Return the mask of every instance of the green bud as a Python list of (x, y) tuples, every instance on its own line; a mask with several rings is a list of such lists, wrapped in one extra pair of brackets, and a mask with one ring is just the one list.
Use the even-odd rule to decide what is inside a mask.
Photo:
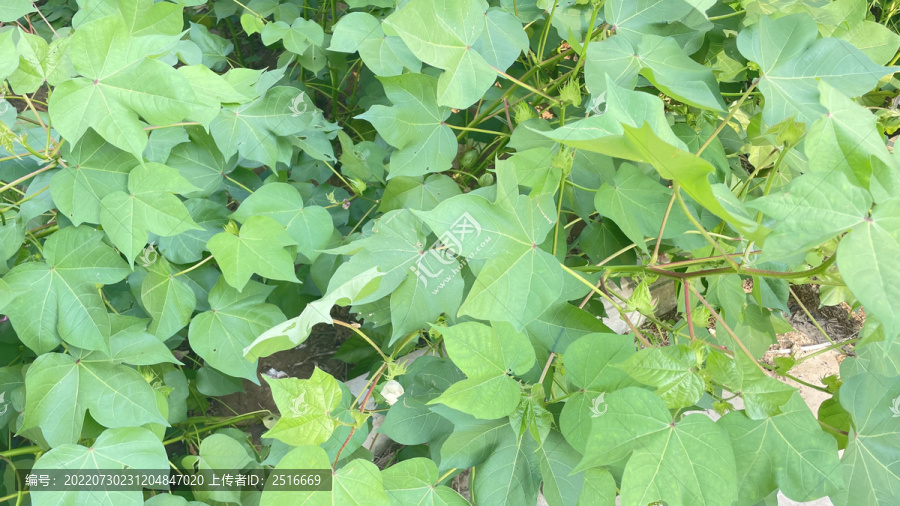
[(637, 311), (643, 314), (653, 314), (654, 309), (652, 299), (649, 288), (649, 283), (642, 281), (635, 289), (627, 303), (627, 311)]
[(225, 225), (224, 230), (229, 233), (234, 235), (238, 235), (239, 233), (239, 229), (237, 225), (233, 220), (229, 220), (228, 224)]
[(537, 117), (536, 112), (527, 102), (522, 101), (516, 104), (514, 108), (514, 116), (516, 124), (520, 124), (526, 121)]
[(718, 401), (713, 404), (715, 411), (721, 416), (725, 415), (729, 411), (733, 410), (733, 406), (729, 403), (725, 401)]
[(552, 167), (560, 169), (564, 175), (568, 175), (570, 173), (574, 160), (575, 151), (573, 149), (564, 146), (552, 157), (551, 162)]
[(703, 327), (705, 328), (708, 324), (711, 313), (709, 311), (705, 306), (701, 305), (691, 308), (691, 321), (695, 327)]
[(582, 98), (580, 83), (574, 79), (568, 81), (562, 88), (560, 91), (560, 99), (564, 105), (572, 105), (576, 107), (581, 106)]
[(467, 169), (473, 167), (477, 162), (479, 157), (479, 153), (473, 149), (465, 152), (460, 159), (460, 168)]
[(478, 179), (479, 186), (484, 187), (490, 186), (494, 184), (494, 178), (493, 174), (489, 173), (484, 173), (486, 174), (481, 175)]
[(366, 190), (367, 186), (365, 182), (357, 178), (350, 179), (350, 184), (351, 188), (355, 194), (359, 195), (363, 194)]
[(805, 134), (806, 128), (806, 124), (794, 121), (793, 118), (788, 118), (769, 128), (768, 134), (776, 134), (776, 144), (787, 146), (792, 146), (798, 143)]

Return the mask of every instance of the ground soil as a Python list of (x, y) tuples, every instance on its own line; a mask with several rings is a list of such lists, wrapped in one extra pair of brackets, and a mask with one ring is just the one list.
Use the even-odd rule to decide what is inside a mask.
[[(257, 371), (258, 385), (243, 379), (243, 391), (220, 397), (210, 405), (210, 414), (216, 416), (230, 416), (264, 409), (278, 413), (269, 388), (261, 375), (272, 370), (281, 372), (292, 378), (309, 379), (316, 367), (330, 374), (340, 381), (344, 381), (349, 367), (346, 363), (331, 358), (340, 345), (352, 335), (351, 331), (342, 327), (325, 324), (320, 324), (313, 327), (310, 337), (298, 347), (260, 359)], [(254, 443), (259, 443), (259, 437), (266, 429), (261, 422), (244, 428), (252, 435)], [(332, 316), (347, 321), (348, 313), (345, 308), (337, 308)]]

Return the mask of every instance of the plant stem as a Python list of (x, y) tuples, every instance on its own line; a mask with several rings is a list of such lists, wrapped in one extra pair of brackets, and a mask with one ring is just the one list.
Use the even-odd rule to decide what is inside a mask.
[[(18, 497), (19, 498), (27, 494), (29, 494), (30, 490), (21, 490), (21, 491), (1, 497), (0, 498), (0, 503), (2, 503)], [(19, 504), (17, 501), (17, 505)]]
[(181, 126), (197, 126), (202, 124), (198, 122), (181, 122), (167, 125), (151, 126), (143, 128), (146, 131), (151, 131), (153, 130), (169, 128)]
[(26, 446), (12, 449), (0, 452), (0, 458), (8, 458), (25, 455), (30, 455), (39, 453), (44, 451), (41, 447), (37, 446)]
[(584, 64), (589, 43), (592, 37), (592, 31), (596, 21), (599, 10), (603, 7), (605, 0), (602, 0), (596, 4), (593, 10), (587, 34), (577, 63), (574, 69), (575, 74), (577, 77), (577, 72)]
[(535, 88), (522, 81), (521, 81), (501, 70), (495, 67), (491, 66), (491, 68), (504, 78), (511, 81), (519, 86), (528, 90), (535, 94), (540, 96), (557, 105), (561, 106), (562, 104), (559, 100), (548, 95), (542, 91)]
[(386, 355), (384, 353), (369, 337), (360, 330), (358, 326), (351, 324), (338, 320), (332, 320), (336, 324), (352, 330), (361, 337), (373, 347), (379, 354), (385, 362), (390, 363), (391, 359)]
[(470, 132), (481, 133), (500, 136), (509, 136), (510, 134), (506, 133), (483, 129), (474, 128), (468, 127), (463, 127), (450, 124), (442, 121), (442, 125), (446, 126), (454, 130), (458, 130), (466, 132)]
[(650, 265), (655, 265), (657, 261), (659, 250), (666, 225), (674, 203), (676, 199), (676, 195), (678, 190), (678, 182), (673, 182), (674, 190), (672, 196), (671, 196), (664, 214), (654, 249), (649, 262)]
[(199, 262), (188, 268), (177, 273), (172, 277), (177, 277), (192, 271), (196, 269), (214, 258), (213, 254), (208, 256)]
[(252, 194), (254, 190), (252, 190), (243, 184), (227, 175), (228, 174), (223, 174), (223, 177), (232, 183), (248, 192), (248, 193)]
[(711, 21), (716, 21), (733, 17), (740, 15), (745, 14), (746, 10), (739, 10), (734, 12), (718, 16), (709, 17), (708, 20)]
[(689, 332), (690, 338), (693, 342), (696, 339), (693, 322), (692, 320), (691, 309), (689, 286), (689, 280), (685, 280), (682, 282), (684, 290), (685, 317)]
[(826, 347), (804, 356), (794, 362), (794, 366), (814, 357), (832, 350), (848, 345), (858, 342), (862, 338), (853, 338), (845, 341), (837, 342)]
[(722, 130), (724, 127), (731, 119), (759, 82), (759, 79), (756, 79), (733, 106), (726, 117), (718, 126), (696, 153), (699, 156), (712, 142)]
[(561, 177), (559, 184), (559, 190), (557, 206), (557, 219), (555, 224), (554, 231), (552, 251), (552, 255), (556, 256), (558, 250), (559, 228), (562, 215), (562, 207), (563, 195), (565, 188), (565, 183), (567, 179), (567, 175), (563, 174)]
[(686, 285), (688, 288), (701, 302), (710, 312), (723, 327), (726, 331), (738, 345), (741, 349), (761, 371), (765, 372), (763, 368), (752, 354), (746, 347), (740, 339), (726, 323), (719, 313), (710, 305), (702, 295), (688, 283)]
[(804, 313), (813, 324), (819, 331), (830, 343), (835, 344), (835, 342), (828, 334), (820, 325), (790, 286), (789, 291)]
[(720, 252), (722, 256), (732, 267), (736, 271), (741, 271), (740, 267), (709, 234), (705, 229), (693, 216), (680, 194), (680, 187), (676, 181), (674, 187), (674, 193), (678, 202), (684, 213), (694, 226), (710, 243), (714, 248)]
[(457, 468), (453, 468), (449, 470), (445, 473), (445, 474), (438, 478), (439, 479), (435, 482), (435, 486), (436, 486), (442, 482), (454, 472), (457, 471)]
[(190, 435), (198, 435), (201, 433), (206, 432), (256, 418), (259, 418), (262, 413), (272, 413), (267, 410), (254, 411), (256, 412), (247, 413), (210, 425), (189, 432), (187, 431), (180, 436), (163, 441), (163, 446), (167, 446), (182, 441)]
[(40, 168), (33, 172), (11, 182), (1, 187), (0, 188), (0, 194), (13, 187), (46, 171), (54, 168), (58, 165), (56, 161), (52, 161), (52, 162), (45, 166)]
[(608, 295), (604, 292), (564, 264), (560, 264), (562, 269), (580, 281), (587, 286), (593, 291), (609, 302), (620, 314), (621, 317), (644, 346), (648, 347), (648, 348), (653, 346), (647, 339), (633, 324), (628, 317), (624, 309)]
[[(361, 412), (365, 412), (365, 407), (381, 375), (388, 365), (385, 362), (378, 370), (373, 378), (366, 394), (359, 406)], [(341, 454), (346, 447), (356, 430), (355, 426), (351, 428), (350, 432), (335, 457), (332, 468), (336, 469)]]

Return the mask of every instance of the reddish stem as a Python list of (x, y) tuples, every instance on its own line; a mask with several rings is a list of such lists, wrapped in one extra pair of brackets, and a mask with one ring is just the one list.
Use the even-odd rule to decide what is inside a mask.
[[(385, 363), (377, 372), (365, 396), (360, 404), (360, 411), (365, 412), (365, 407), (378, 381), (386, 366)], [(336, 467), (341, 454), (348, 444), (350, 440), (356, 431), (356, 427), (352, 427), (350, 432), (343, 444), (337, 453), (332, 467), (336, 469)]]
[(689, 295), (688, 280), (683, 281), (685, 304), (685, 317), (687, 321), (688, 328), (690, 337), (692, 341), (696, 339), (691, 313), (690, 294)]

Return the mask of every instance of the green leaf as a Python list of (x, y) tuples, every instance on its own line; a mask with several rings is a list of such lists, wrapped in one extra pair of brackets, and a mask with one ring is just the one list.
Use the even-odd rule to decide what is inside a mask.
[(297, 244), (277, 221), (267, 216), (251, 216), (242, 225), (238, 235), (226, 231), (221, 232), (210, 239), (207, 246), (210, 252), (214, 255), (226, 281), (240, 292), (254, 273), (266, 278), (295, 282), (299, 282), (295, 275), (293, 257), (283, 248)]
[(553, 506), (597, 504), (614, 504), (616, 493), (615, 481), (610, 473), (603, 469), (596, 468), (576, 473), (572, 472), (581, 459), (581, 454), (566, 442), (558, 432), (551, 431), (547, 440), (538, 450), (540, 470), (543, 481), (542, 492), (549, 505)]
[(129, 272), (127, 265), (114, 250), (103, 243), (103, 234), (87, 227), (69, 227), (55, 233), (48, 238), (44, 246), (44, 262), (27, 262), (12, 269), (4, 278), (15, 298), (4, 310), (21, 341), (37, 353), (42, 354), (55, 349), (62, 341), (86, 349), (109, 351), (110, 322), (108, 314), (95, 283), (112, 284), (121, 281)]
[(164, 52), (177, 39), (161, 35), (132, 36), (120, 16), (108, 16), (83, 25), (74, 34), (69, 50), (75, 70), (84, 77), (68, 80), (57, 86), (49, 101), (50, 118), (58, 132), (68, 140), (76, 143), (90, 127), (112, 144), (140, 158), (147, 143), (146, 124), (167, 125), (181, 121), (191, 116), (197, 100), (186, 79), (177, 71), (164, 63), (147, 57)]
[[(19, 52), (14, 39), (15, 29), (11, 28), (0, 33), (0, 62), (0, 78), (5, 79), (17, 71), (19, 65)], [(33, 65), (28, 59), (24, 59), (24, 66)], [(36, 37), (41, 41), (35, 43), (40, 46), (40, 42), (46, 44), (41, 37)]]
[(330, 413), (336, 409), (341, 399), (341, 391), (336, 380), (330, 375), (316, 368), (309, 380), (303, 380), (295, 378), (275, 379), (264, 376), (272, 391), (273, 398), (281, 415), (276, 423), (263, 436), (277, 439), (292, 446), (318, 445), (326, 441), (338, 425), (338, 421), (331, 417)]
[(890, 74), (893, 70), (876, 64), (868, 57), (851, 44), (843, 40), (832, 38), (817, 39), (817, 28), (813, 18), (804, 14), (792, 14), (775, 19), (769, 16), (762, 17), (758, 23), (741, 31), (737, 39), (737, 47), (746, 58), (758, 64), (761, 71), (759, 87), (766, 99), (762, 117), (768, 125), (775, 125), (784, 119), (794, 117), (797, 121), (811, 123), (827, 112), (819, 102), (819, 81), (825, 82), (847, 96), (855, 97), (870, 91), (883, 76)]
[(384, 195), (381, 199), (381, 204), (377, 209), (382, 212), (392, 211), (396, 209), (414, 209), (418, 211), (429, 211), (433, 209), (440, 203), (461, 193), (455, 181), (442, 174), (432, 174), (425, 178), (399, 176), (390, 180), (384, 190)]
[(621, 496), (623, 504), (646, 504), (656, 501), (664, 501), (669, 504), (714, 504), (731, 503), (738, 498), (734, 455), (726, 431), (704, 414), (690, 414), (674, 421), (663, 401), (651, 392), (636, 388), (627, 388), (607, 394), (599, 416), (594, 417), (583, 460), (577, 469), (613, 464), (627, 456), (627, 461), (621, 483)]
[(515, 411), (521, 397), (519, 384), (509, 374), (523, 374), (531, 368), (535, 360), (533, 349), (525, 336), (515, 331), (510, 325), (498, 323), (491, 327), (478, 323), (471, 322), (440, 329), (447, 347), (448, 355), (468, 378), (455, 384), (428, 404), (440, 403), (481, 419), (498, 419)]
[(274, 288), (251, 280), (242, 291), (238, 291), (227, 284), (223, 275), (209, 293), (210, 310), (199, 314), (192, 320), (188, 334), (192, 350), (202, 357), (209, 365), (228, 375), (245, 378), (258, 384), (256, 361), (244, 360), (243, 350), (258, 336), (273, 326), (283, 322), (286, 318), (277, 306), (264, 302)]
[(292, 87), (280, 86), (269, 89), (264, 95), (249, 103), (225, 106), (210, 124), (209, 131), (226, 160), (237, 154), (246, 159), (265, 164), (274, 170), (278, 162), (288, 163), (293, 153), (291, 138), (311, 128), (318, 112), (312, 101), (304, 92)]
[(732, 392), (739, 392), (744, 400), (746, 416), (751, 419), (758, 420), (777, 415), (781, 412), (780, 408), (789, 401), (796, 389), (763, 373), (759, 368), (743, 355), (736, 355), (733, 359), (722, 353), (710, 351), (707, 360), (707, 371), (718, 383), (727, 388)]
[(900, 247), (900, 200), (894, 199), (882, 203), (875, 207), (870, 218), (864, 218), (864, 222), (854, 227), (848, 235), (841, 240), (837, 252), (837, 264), (843, 279), (853, 294), (866, 308), (867, 313), (872, 314), (884, 325), (886, 340), (890, 343), (900, 332), (900, 270), (894, 260)]
[(748, 207), (759, 210), (776, 220), (773, 231), (766, 239), (763, 248), (766, 258), (785, 258), (812, 248), (844, 232), (865, 220), (872, 203), (869, 193), (863, 189), (853, 185), (839, 172), (826, 174), (813, 172), (796, 178), (781, 192), (760, 198), (748, 203)]
[(302, 198), (297, 189), (287, 183), (271, 183), (263, 186), (243, 201), (232, 217), (241, 222), (245, 222), (252, 216), (268, 216), (282, 225), (290, 236), (299, 247), (299, 251), (307, 258), (310, 263), (315, 261), (319, 254), (319, 250), (324, 249), (330, 240), (334, 229), (330, 215), (324, 208), (317, 206), (304, 207)]
[(809, 160), (809, 169), (811, 173), (829, 176), (834, 172), (842, 173), (855, 186), (871, 190), (877, 202), (891, 198), (900, 188), (896, 186), (890, 173), (899, 171), (896, 160), (891, 156), (876, 126), (876, 120), (869, 110), (854, 102), (823, 80), (819, 85), (821, 105), (829, 112), (811, 125), (804, 142), (805, 152)]
[[(756, 231), (758, 225), (739, 207), (741, 203), (732, 197), (724, 198), (732, 193), (721, 185), (712, 186), (707, 174), (715, 174), (715, 169), (711, 163), (688, 151), (684, 151), (657, 135), (650, 125), (646, 124), (637, 129), (628, 125), (624, 125), (625, 136), (634, 151), (639, 154), (636, 160), (649, 162), (663, 178), (678, 181), (685, 192), (705, 208), (747, 235)], [(727, 208), (736, 208), (736, 213)]]
[(606, 76), (610, 75), (616, 84), (632, 90), (637, 84), (639, 75), (646, 78), (665, 94), (696, 107), (718, 111), (726, 109), (718, 89), (718, 84), (711, 69), (692, 60), (672, 38), (653, 35), (644, 35), (638, 44), (634, 44), (624, 37), (612, 37), (589, 45), (585, 65), (585, 80), (589, 90), (595, 96), (600, 96), (606, 89)]
[(186, 129), (170, 128), (151, 130), (148, 143), (143, 155), (146, 160), (152, 162), (165, 163), (171, 152), (177, 146), (189, 142), (189, 137)]
[(584, 335), (569, 346), (563, 356), (566, 379), (574, 386), (574, 393), (564, 404), (559, 420), (560, 430), (570, 444), (578, 449), (584, 447), (590, 431), (592, 408), (596, 399), (605, 393), (635, 384), (625, 372), (614, 366), (634, 355), (634, 338), (629, 335), (603, 334)]
[(173, 236), (191, 229), (199, 229), (198, 225), (194, 223), (189, 213), (175, 193), (188, 193), (196, 188), (177, 173), (174, 169), (158, 163), (147, 163), (134, 168), (128, 175), (128, 191), (115, 191), (108, 194), (101, 200), (100, 222), (113, 243), (132, 264), (148, 241), (148, 233), (164, 236)]
[(421, 68), (421, 63), (409, 49), (400, 37), (394, 36), (386, 36), (381, 26), (381, 21), (368, 13), (362, 12), (354, 12), (342, 16), (335, 26), (329, 51), (352, 53), (358, 51), (365, 65), (377, 76), (394, 76), (402, 74), (404, 67), (417, 74)]
[(626, 139), (624, 125), (640, 128), (647, 124), (657, 137), (666, 143), (685, 151), (687, 147), (672, 130), (665, 115), (664, 104), (659, 97), (641, 92), (629, 90), (615, 84), (610, 77), (606, 75), (606, 109), (604, 113), (568, 123), (564, 126), (550, 131), (541, 131), (533, 127), (528, 128), (542, 135), (568, 146), (620, 158), (643, 161), (645, 154), (636, 150), (630, 141)]
[(752, 420), (743, 411), (735, 411), (724, 416), (718, 424), (726, 429), (731, 438), (737, 465), (740, 504), (754, 504), (778, 489), (787, 497), (796, 501), (809, 501), (838, 491), (842, 485), (835, 438), (822, 431), (817, 421), (799, 395), (795, 395), (781, 409), (781, 414), (759, 420)]
[(688, 15), (691, 10), (691, 5), (688, 1), (678, 0), (610, 0), (605, 4), (604, 11), (606, 22), (616, 29), (616, 32), (632, 40), (640, 40), (644, 33), (648, 32), (652, 25), (672, 22)]
[[(497, 70), (505, 71), (528, 46), (528, 39), (518, 20), (512, 14), (499, 10), (487, 10), (487, 3), (483, 0), (466, 0), (448, 3), (437, 0), (413, 0), (386, 18), (385, 23), (389, 29), (401, 37), (413, 54), (425, 63), (444, 70), (437, 83), (437, 102), (442, 105), (461, 109), (474, 105), (493, 84), (497, 76)], [(440, 19), (441, 23), (429, 23), (435, 19)]]
[(190, 22), (189, 38), (201, 49), (202, 58), (201, 64), (213, 70), (218, 71), (223, 70), (227, 64), (227, 57), (234, 49), (234, 44), (226, 39), (217, 35), (210, 33), (207, 27), (201, 24)]
[(203, 257), (203, 252), (207, 250), (207, 243), (214, 236), (228, 223), (229, 210), (224, 206), (214, 201), (206, 199), (189, 199), (184, 201), (184, 205), (199, 228), (189, 230), (173, 236), (159, 237), (159, 249), (166, 258), (174, 263), (181, 264), (199, 262)]
[(438, 276), (433, 280), (421, 275), (408, 275), (390, 295), (390, 302), (392, 333), (389, 345), (414, 331), (426, 328), (429, 323), (435, 322), (443, 314), (456, 314), (462, 301), (464, 290), (464, 282), (461, 276), (454, 274), (453, 269), (449, 268), (435, 255), (428, 254), (415, 265), (419, 269)]
[[(387, 212), (374, 223), (369, 236), (328, 252), (333, 253), (353, 253), (353, 258), (333, 275), (330, 284), (335, 284), (375, 266), (384, 273), (378, 289), (356, 304), (372, 302), (390, 294), (392, 332), (389, 345), (413, 331), (425, 328), (443, 313), (455, 314), (459, 309), (464, 287), (459, 265), (456, 259), (434, 246), (430, 249), (425, 249), (426, 237), (422, 231), (421, 223), (411, 212), (404, 210)], [(373, 315), (362, 312), (368, 319)]]
[(225, 158), (217, 146), (213, 138), (200, 127), (187, 127), (190, 141), (178, 145), (173, 148), (166, 162), (168, 166), (178, 170), (179, 174), (198, 189), (185, 195), (189, 197), (207, 197), (224, 188), (225, 176), (233, 171), (235, 167), (234, 157), (230, 160)]
[[(375, 464), (361, 459), (354, 459), (333, 473), (331, 489), (325, 489), (314, 491), (280, 491), (265, 490), (259, 502), (260, 506), (281, 506), (288, 503), (308, 504), (314, 506), (360, 504), (376, 506), (387, 506), (391, 504), (385, 491), (383, 483), (382, 473)], [(304, 446), (294, 449), (284, 456), (274, 470), (317, 469), (329, 469), (331, 464), (324, 450), (315, 446)]]
[[(17, 68), (9, 76), (9, 84), (17, 94), (33, 93), (46, 83), (53, 86), (57, 86), (74, 75), (75, 71), (68, 55), (68, 49), (72, 38), (55, 39), (49, 44), (40, 36), (19, 31), (20, 38), (17, 45), (19, 62)], [(0, 70), (0, 76), (4, 75), (5, 71)], [(14, 32), (5, 32), (9, 34)]]
[(130, 316), (110, 314), (111, 332), (110, 344), (111, 352), (110, 356), (113, 362), (135, 365), (153, 365), (165, 362), (180, 364), (166, 345), (157, 337), (147, 332), (147, 320)]
[(69, 166), (55, 173), (51, 179), (50, 190), (54, 202), (60, 211), (76, 226), (86, 222), (100, 224), (101, 200), (111, 193), (128, 190), (128, 173), (138, 164), (133, 156), (107, 143), (93, 131), (89, 131), (78, 143), (72, 146), (67, 142), (64, 146), (64, 156)]
[(690, 406), (699, 400), (705, 389), (705, 383), (698, 373), (700, 367), (698, 353), (685, 345), (670, 346), (660, 348), (646, 348), (639, 351), (617, 366), (636, 381), (656, 387), (656, 394), (662, 398), (670, 409), (675, 409)]
[(308, 338), (313, 326), (319, 323), (333, 323), (330, 313), (335, 304), (346, 305), (364, 296), (373, 285), (377, 285), (383, 275), (375, 266), (362, 273), (329, 290), (325, 296), (307, 305), (299, 316), (275, 326), (263, 333), (244, 349), (244, 356), (249, 360), (254, 360), (260, 357), (268, 356), (279, 351), (290, 349), (300, 344)]
[(427, 406), (427, 402), (438, 396), (454, 383), (464, 379), (463, 375), (450, 359), (430, 356), (424, 356), (415, 361), (399, 381), (405, 392), (396, 403), (390, 407), (379, 430), (394, 441), (408, 446), (428, 443), (444, 435), (450, 434), (455, 427), (445, 418)]
[(551, 219), (553, 202), (548, 197), (530, 198), (519, 194), (513, 168), (502, 166), (497, 168), (498, 184), (497, 194), (493, 203), (480, 194), (465, 194), (444, 201), (431, 211), (414, 213), (426, 222), (453, 256), (463, 256), (470, 260), (485, 259), (484, 265), (476, 270), (477, 278), (459, 312), (460, 316), (470, 316), (477, 319), (509, 322), (519, 331), (556, 302), (563, 290), (563, 273), (558, 260), (537, 246), (543, 243), (555, 220)]
[(196, 297), (192, 289), (183, 281), (175, 277), (170, 265), (165, 259), (159, 258), (147, 268), (147, 274), (141, 284), (141, 299), (144, 309), (153, 319), (148, 331), (164, 341), (187, 325), (196, 306)]
[(470, 504), (459, 493), (447, 486), (435, 486), (439, 477), (437, 467), (432, 460), (424, 458), (415, 458), (397, 463), (382, 471), (382, 477), (385, 489), (392, 504), (403, 504), (461, 506)]
[(611, 332), (612, 331), (592, 314), (571, 304), (565, 303), (553, 305), (538, 317), (527, 325), (525, 329), (528, 335), (547, 350), (557, 353), (565, 353), (570, 345), (578, 339), (588, 334), (595, 333)]
[[(600, 214), (613, 220), (627, 237), (645, 252), (649, 252), (644, 239), (648, 237), (654, 237), (658, 234), (672, 194), (672, 190), (647, 176), (634, 165), (625, 163), (621, 165), (617, 172), (614, 184), (603, 184), (595, 195), (595, 207)], [(670, 216), (662, 239), (670, 239), (694, 228), (683, 213), (674, 208)]]
[(844, 383), (840, 390), (841, 405), (851, 414), (853, 424), (841, 462), (842, 474), (847, 487), (830, 496), (836, 505), (863, 504), (890, 505), (900, 492), (900, 462), (896, 457), (900, 449), (900, 385), (900, 377), (889, 377), (874, 373), (854, 375)]
[(0, 6), (0, 22), (12, 22), (30, 13), (36, 12), (36, 9), (33, 3), (29, 0), (11, 0), (8, 2), (4, 2), (4, 5)]
[[(240, 441), (226, 433), (219, 433), (208, 436), (200, 443), (197, 461), (197, 467), (200, 471), (219, 470), (241, 470), (256, 462), (251, 453), (250, 449), (245, 441)], [(219, 502), (240, 502), (240, 491), (234, 490), (201, 490), (194, 490), (195, 497), (207, 503), (212, 501)]]
[(434, 411), (451, 420), (454, 426), (453, 431), (440, 447), (440, 470), (445, 471), (453, 468), (464, 469), (481, 463), (489, 456), (504, 437), (510, 437), (515, 438), (515, 433), (506, 419), (494, 420), (480, 420), (439, 405), (431, 407)]
[(443, 123), (451, 114), (450, 108), (438, 105), (436, 100), (437, 80), (429, 76), (420, 74), (405, 74), (400, 76), (380, 78), (387, 97), (394, 106), (373, 105), (363, 114), (356, 117), (371, 123), (385, 140), (396, 149), (391, 155), (390, 178), (398, 176), (420, 176), (433, 172), (442, 172), (450, 168), (456, 153), (457, 140), (452, 130)]
[(261, 37), (264, 44), (270, 45), (281, 39), (285, 49), (297, 55), (302, 55), (312, 46), (322, 46), (324, 39), (324, 32), (319, 24), (315, 21), (299, 17), (290, 25), (282, 21), (265, 24), (261, 31)]
[(476, 470), (474, 481), (474, 496), (483, 504), (496, 504), (512, 506), (536, 503), (541, 479), (536, 444), (532, 437), (517, 437), (515, 432), (507, 424), (490, 455)]
[[(137, 469), (168, 471), (169, 464), (164, 446), (154, 434), (143, 428), (133, 427), (107, 429), (88, 447), (75, 444), (66, 444), (60, 445), (45, 453), (35, 462), (33, 468), (38, 475), (41, 470), (63, 469), (70, 471), (86, 471)], [(140, 490), (122, 491), (90, 490), (85, 488), (51, 492), (35, 490), (30, 493), (33, 504), (94, 504), (106, 506), (140, 506), (144, 504), (143, 494)]]
[(47, 353), (37, 358), (26, 373), (26, 400), (25, 418), (20, 431), (38, 428), (52, 448), (80, 440), (86, 410), (90, 410), (92, 419), (107, 428), (135, 427), (148, 423), (168, 424), (157, 408), (156, 397), (152, 388), (136, 370), (101, 359), (90, 357), (77, 359), (71, 356), (57, 353)]

